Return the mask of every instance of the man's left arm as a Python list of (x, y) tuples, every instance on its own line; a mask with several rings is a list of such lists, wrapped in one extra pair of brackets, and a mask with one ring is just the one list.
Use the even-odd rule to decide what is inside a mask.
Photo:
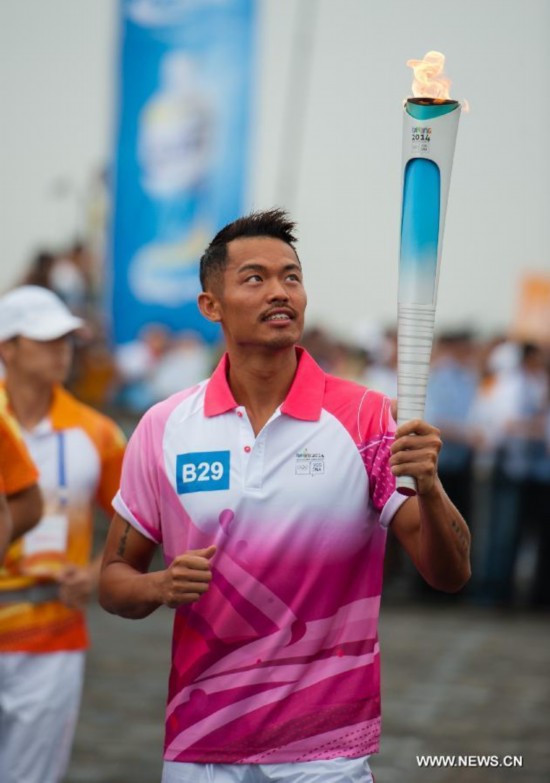
[(442, 445), (439, 430), (423, 421), (414, 420), (404, 424), (397, 430), (390, 460), (391, 472), (396, 476), (407, 475), (416, 478), (417, 495), (407, 500), (395, 514), (391, 526), (399, 541), (408, 553), (420, 574), (433, 588), (448, 592), (456, 592), (464, 586), (470, 577), (470, 534), (466, 522), (446, 494), (437, 474), (438, 455)]

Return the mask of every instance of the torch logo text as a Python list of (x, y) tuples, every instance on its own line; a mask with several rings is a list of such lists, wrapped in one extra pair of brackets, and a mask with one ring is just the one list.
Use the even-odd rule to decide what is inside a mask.
[(431, 127), (412, 127), (412, 141), (415, 142), (421, 141), (425, 142), (429, 142), (431, 138), (431, 134), (432, 130)]

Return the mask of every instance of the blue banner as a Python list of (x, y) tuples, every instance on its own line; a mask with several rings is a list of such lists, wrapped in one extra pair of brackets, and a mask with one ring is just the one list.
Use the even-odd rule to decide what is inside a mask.
[(112, 336), (116, 345), (135, 339), (145, 324), (162, 324), (175, 332), (194, 331), (210, 342), (219, 338), (218, 327), (202, 318), (195, 302), (200, 289), (197, 260), (216, 231), (241, 213), (246, 171), (251, 90), (255, 0), (121, 0), (121, 52), (118, 121), (112, 193), (113, 203), (109, 262)]

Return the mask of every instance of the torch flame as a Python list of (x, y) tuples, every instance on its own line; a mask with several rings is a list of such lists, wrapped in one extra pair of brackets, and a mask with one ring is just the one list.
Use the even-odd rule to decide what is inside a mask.
[(442, 53), (435, 51), (431, 51), (426, 54), (422, 60), (407, 60), (407, 66), (413, 68), (414, 74), (412, 89), (414, 97), (421, 98), (429, 98), (443, 101), (449, 99), (451, 81), (443, 74), (445, 62), (445, 57)]

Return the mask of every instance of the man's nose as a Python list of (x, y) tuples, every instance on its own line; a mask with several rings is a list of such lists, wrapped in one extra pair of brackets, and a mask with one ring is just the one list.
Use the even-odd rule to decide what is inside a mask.
[(283, 284), (278, 278), (274, 278), (270, 283), (269, 291), (268, 296), (270, 301), (276, 300), (277, 301), (288, 301), (289, 297), (286, 288)]

